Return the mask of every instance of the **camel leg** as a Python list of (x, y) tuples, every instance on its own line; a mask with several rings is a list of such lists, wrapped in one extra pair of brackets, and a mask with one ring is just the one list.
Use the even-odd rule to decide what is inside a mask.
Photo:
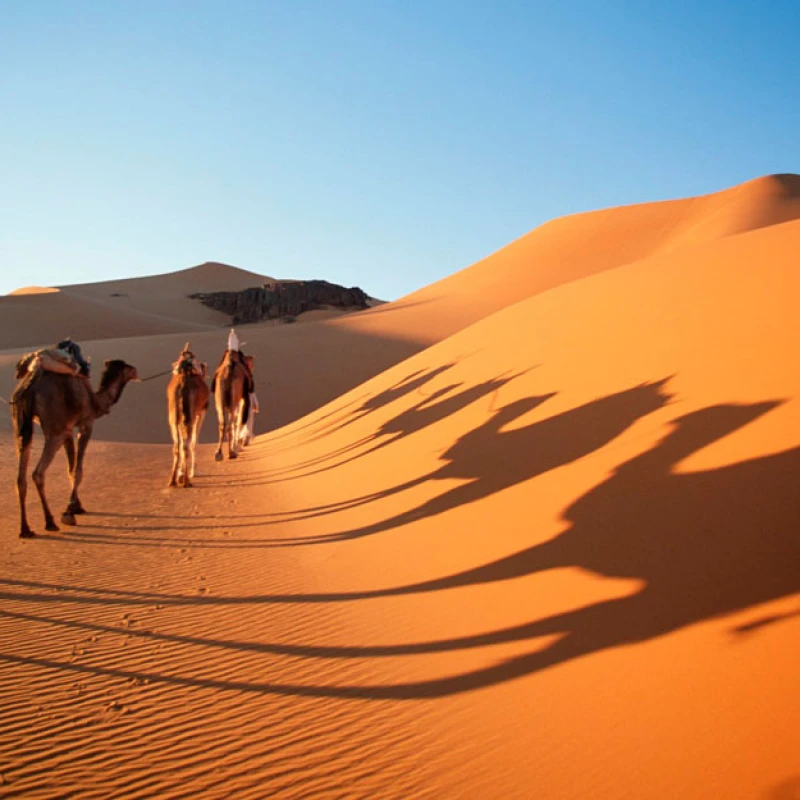
[(238, 454), (243, 449), (243, 445), (241, 439), (242, 430), (243, 426), (242, 422), (243, 406), (243, 400), (240, 404), (239, 409), (235, 416), (234, 443)]
[(219, 435), (218, 448), (215, 454), (215, 460), (219, 462), (223, 460), (223, 454), (222, 452), (224, 439), (227, 432), (227, 422), (225, 412), (218, 408), (218, 425)]
[(45, 528), (49, 531), (58, 531), (59, 529), (55, 522), (53, 515), (47, 502), (45, 491), (45, 473), (56, 454), (63, 444), (63, 439), (59, 437), (46, 438), (42, 454), (33, 472), (32, 476), (37, 488), (45, 517)]
[(75, 444), (72, 436), (67, 436), (64, 441), (64, 448), (68, 464), (68, 475), (70, 479), (72, 479), (75, 467)]
[(183, 430), (181, 440), (181, 476), (178, 482), (185, 488), (191, 487), (190, 468), (191, 455), (190, 451), (191, 445), (191, 439), (188, 430)]
[(180, 437), (177, 425), (171, 424), (171, 431), (173, 443), (172, 454), (173, 452), (173, 463), (170, 478), (168, 483), (168, 487), (172, 487), (177, 485), (177, 477), (179, 472), (180, 460)]
[(195, 420), (195, 423), (193, 427), (190, 451), (191, 456), (190, 473), (189, 472), (190, 478), (194, 479), (196, 472), (196, 448), (199, 434), (203, 424), (206, 412), (205, 410), (199, 412)]
[(227, 429), (228, 433), (228, 455), (229, 459), (234, 459), (238, 457), (236, 446), (235, 437), (236, 428), (235, 421), (235, 412), (228, 411)]
[(241, 451), (243, 449), (244, 445), (242, 434), (244, 426), (242, 419), (244, 411), (244, 401), (240, 401), (235, 418), (236, 420), (236, 428), (234, 436), (234, 440), (236, 444), (237, 451)]
[(20, 443), (18, 447), (18, 466), (17, 489), (20, 511), (20, 529), (19, 536), (22, 538), (31, 538), (35, 536), (34, 532), (30, 527), (27, 519), (26, 508), (27, 482), (27, 468), (29, 463), (31, 448), (30, 441), (26, 444)]
[(83, 461), (91, 436), (91, 431), (78, 431), (77, 453), (76, 457), (74, 444), (71, 434), (65, 439), (64, 446), (68, 459), (72, 488), (69, 504), (61, 518), (62, 523), (69, 525), (76, 525), (74, 515), (87, 513), (78, 496), (78, 490), (83, 478)]

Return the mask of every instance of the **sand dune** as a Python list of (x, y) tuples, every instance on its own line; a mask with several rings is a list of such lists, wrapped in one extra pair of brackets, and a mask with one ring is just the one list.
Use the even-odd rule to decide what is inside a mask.
[(60, 290), (55, 287), (33, 286), (26, 286), (12, 291), (8, 295), (18, 295), (41, 294), (58, 292)]
[(114, 308), (110, 304), (62, 291), (54, 293), (15, 295), (0, 298), (0, 313), (2, 317), (2, 344), (8, 349), (21, 350), (50, 345), (69, 336), (80, 342), (104, 339), (123, 339), (156, 333), (161, 334), (182, 331), (209, 330), (213, 325), (196, 322), (189, 322), (152, 312), (123, 307)]
[(138, 278), (62, 287), (62, 291), (78, 296), (113, 304), (115, 308), (129, 309), (156, 314), (186, 323), (218, 327), (229, 323), (228, 317), (188, 297), (191, 293), (223, 290), (234, 291), (260, 285), (267, 277), (235, 267), (215, 262), (207, 262), (200, 265), (175, 272), (144, 278)]
[[(249, 325), (240, 330), (258, 364), (259, 392), (266, 404), (260, 423), (270, 429), (282, 426), (310, 412), (407, 357), (512, 304), (582, 278), (657, 255), (701, 248), (739, 233), (774, 226), (800, 216), (800, 180), (799, 176), (769, 176), (704, 197), (623, 207), (562, 218), (542, 226), (477, 264), (397, 301), (362, 312), (314, 321), (321, 327)], [(123, 356), (147, 377), (166, 369), (188, 334), (201, 358), (215, 363), (224, 347), (227, 318), (187, 297), (192, 292), (248, 288), (265, 277), (219, 263), (209, 263), (171, 274), (102, 283), (61, 287), (60, 304), (48, 297), (0, 298), (4, 321), (0, 347), (18, 348), (51, 343), (68, 334), (81, 341), (96, 360)], [(105, 420), (95, 435), (115, 440), (167, 442), (168, 430), (161, 417), (162, 384), (158, 381), (140, 388), (143, 399), (136, 426), (121, 420)], [(13, 385), (14, 349), (5, 359), (0, 352), (0, 394), (7, 394)], [(144, 337), (139, 341), (109, 342), (123, 337)], [(204, 439), (211, 442), (215, 434), (208, 425)]]
[(187, 297), (192, 292), (212, 291), (221, 288), (240, 289), (259, 284), (265, 277), (222, 264), (209, 263), (165, 275), (78, 285), (66, 285), (50, 291), (31, 292), (30, 287), (0, 298), (0, 311), (3, 321), (0, 333), (0, 348), (47, 346), (70, 335), (75, 340), (88, 341), (133, 337), (176, 332), (216, 329), (230, 322), (227, 317)]
[[(216, 465), (205, 447), (195, 490), (165, 491), (170, 451), (162, 442), (163, 384), (131, 385), (92, 445), (83, 497), (91, 512), (75, 527), (27, 543), (16, 539), (12, 439), (3, 435), (0, 477), (8, 488), (0, 517), (6, 534), (0, 562), (0, 757), (1, 789), (26, 797), (288, 797), (787, 798), (798, 784), (796, 655), (800, 650), (800, 494), (800, 373), (792, 366), (800, 343), (797, 178), (765, 178), (706, 198), (595, 212), (552, 222), (477, 265), (402, 300), (360, 314), (298, 326), (249, 326), (243, 334), (257, 357), (265, 419), (294, 421), (257, 439), (239, 460)], [(91, 342), (96, 359), (122, 353), (145, 374), (170, 359), (183, 332)], [(59, 462), (47, 475), (55, 507), (66, 501), (67, 483)], [(197, 351), (219, 351), (224, 331), (191, 331)]]

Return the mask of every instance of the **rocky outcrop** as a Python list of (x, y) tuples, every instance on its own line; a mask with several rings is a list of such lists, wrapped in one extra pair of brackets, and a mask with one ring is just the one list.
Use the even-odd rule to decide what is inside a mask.
[(310, 310), (325, 307), (334, 307), (346, 309), (363, 309), (368, 307), (368, 295), (358, 287), (347, 288), (321, 280), (298, 281), (280, 280), (270, 280), (260, 286), (231, 292), (220, 291), (208, 293), (197, 293), (189, 296), (208, 306), (231, 316), (233, 325), (271, 319), (289, 319)]

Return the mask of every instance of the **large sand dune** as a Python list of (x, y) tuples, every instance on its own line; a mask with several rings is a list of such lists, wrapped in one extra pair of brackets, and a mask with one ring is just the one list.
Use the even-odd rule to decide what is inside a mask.
[[(800, 277), (794, 254), (800, 244), (800, 181), (794, 176), (767, 177), (708, 197), (593, 212), (549, 223), (482, 262), (395, 303), (347, 317), (296, 326), (249, 326), (241, 331), (257, 358), (262, 427), (290, 422), (257, 439), (239, 460), (217, 465), (204, 447), (196, 489), (166, 491), (170, 459), (160, 381), (130, 386), (89, 451), (84, 499), (91, 512), (76, 527), (29, 542), (17, 540), (12, 440), (2, 436), (5, 546), (0, 557), (0, 790), (21, 797), (282, 797), (791, 798), (799, 788), (797, 662), (800, 645), (800, 374), (793, 364), (800, 345)], [(219, 352), (225, 330), (192, 330), (91, 341), (94, 358), (122, 355), (146, 375), (170, 361), (188, 331), (198, 352)], [(47, 486), (57, 508), (66, 501), (67, 486), (59, 458)], [(7, 372), (16, 353), (2, 355)]]

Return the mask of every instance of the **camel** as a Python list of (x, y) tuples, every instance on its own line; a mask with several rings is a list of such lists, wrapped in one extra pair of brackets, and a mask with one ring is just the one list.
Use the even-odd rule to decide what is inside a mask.
[(215, 373), (212, 384), (218, 421), (219, 435), (218, 449), (215, 454), (215, 461), (223, 461), (222, 447), (226, 436), (228, 441), (228, 459), (237, 458), (239, 446), (240, 406), (242, 400), (247, 398), (252, 390), (252, 378), (242, 360), (243, 358), (237, 350), (227, 349)]
[[(49, 531), (59, 531), (46, 499), (45, 490), (45, 473), (62, 445), (66, 452), (72, 489), (69, 503), (61, 518), (62, 524), (75, 525), (75, 514), (86, 513), (77, 493), (82, 480), (84, 456), (91, 437), (94, 421), (110, 412), (111, 407), (118, 402), (127, 383), (138, 380), (137, 369), (121, 360), (107, 360), (96, 394), (92, 389), (88, 378), (38, 369), (30, 373), (16, 375), (22, 378), (12, 395), (12, 418), (18, 453), (18, 467), (17, 488), (20, 510), (20, 538), (29, 538), (35, 535), (29, 525), (26, 513), (27, 469), (30, 456), (34, 421), (40, 422), (45, 438), (43, 451), (32, 475), (39, 494), (45, 518), (45, 528)], [(73, 435), (77, 430), (77, 452)]]
[(195, 476), (196, 448), (198, 438), (208, 409), (210, 392), (205, 380), (204, 371), (198, 372), (197, 363), (187, 342), (173, 369), (173, 375), (167, 387), (168, 416), (173, 442), (173, 465), (168, 487), (180, 485), (186, 488), (191, 487), (191, 481)]

